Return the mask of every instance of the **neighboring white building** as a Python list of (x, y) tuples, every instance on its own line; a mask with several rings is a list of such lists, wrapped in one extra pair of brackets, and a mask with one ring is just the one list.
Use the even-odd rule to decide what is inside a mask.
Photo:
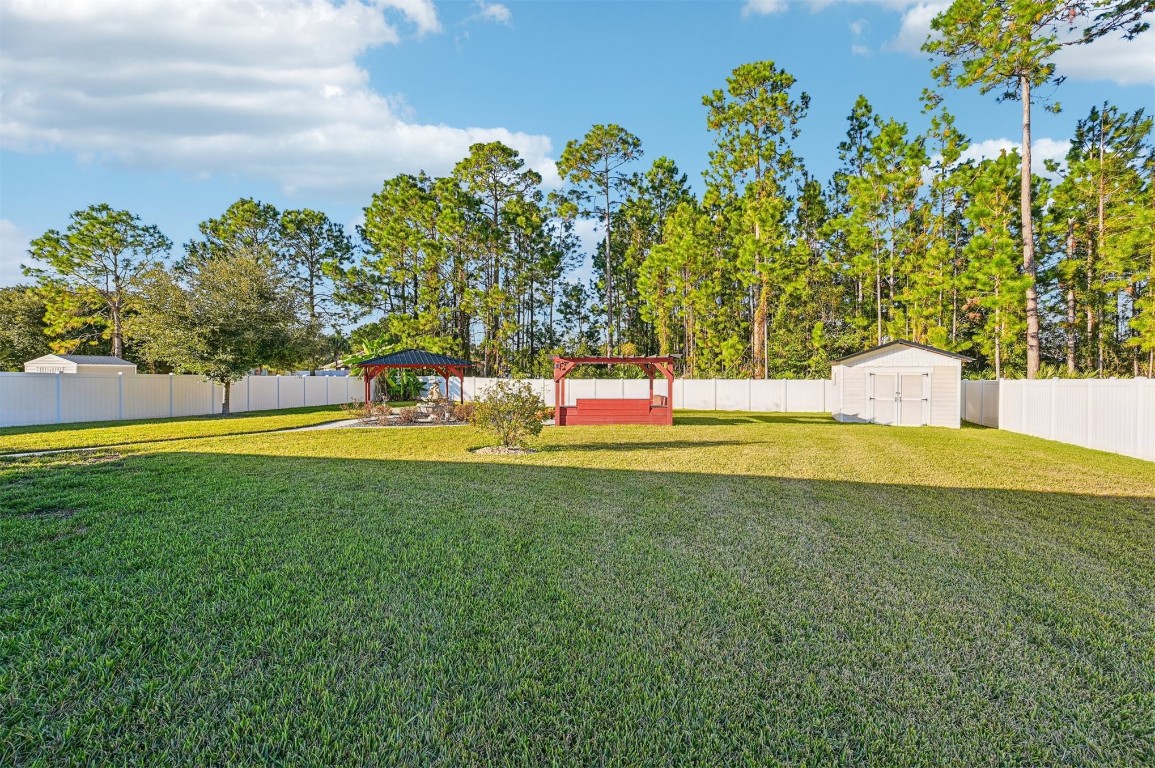
[(80, 355), (56, 355), (50, 354), (25, 362), (24, 367), (26, 373), (59, 373), (99, 375), (136, 374), (138, 369), (135, 364), (118, 357), (110, 356)]
[(908, 426), (938, 426), (959, 428), (961, 421), (961, 366), (972, 358), (908, 341), (898, 340), (833, 361), (832, 366), (834, 418), (841, 422), (873, 423)]

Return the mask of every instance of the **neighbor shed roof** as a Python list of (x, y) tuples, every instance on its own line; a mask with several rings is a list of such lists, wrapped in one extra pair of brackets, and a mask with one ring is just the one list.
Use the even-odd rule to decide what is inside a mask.
[(966, 362), (972, 361), (974, 359), (963, 355), (907, 340), (896, 340), (831, 361), (832, 365), (844, 364), (864, 356), (870, 355), (882, 350), (899, 346), (917, 349), (937, 354)]
[(60, 358), (77, 364), (90, 365), (134, 366), (136, 365), (131, 362), (115, 356), (85, 355), (59, 355)]

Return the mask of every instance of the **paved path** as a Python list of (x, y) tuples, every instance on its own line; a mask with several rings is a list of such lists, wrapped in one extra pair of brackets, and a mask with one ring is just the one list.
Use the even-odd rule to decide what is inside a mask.
[(304, 431), (309, 431), (357, 426), (362, 421), (359, 419), (347, 419), (338, 421), (282, 430), (277, 430), (272, 433), (278, 433)]

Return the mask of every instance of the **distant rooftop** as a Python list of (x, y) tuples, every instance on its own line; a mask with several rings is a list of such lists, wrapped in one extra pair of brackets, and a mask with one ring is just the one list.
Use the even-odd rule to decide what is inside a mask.
[(132, 366), (136, 364), (115, 356), (89, 355), (52, 355), (76, 364), (97, 365)]

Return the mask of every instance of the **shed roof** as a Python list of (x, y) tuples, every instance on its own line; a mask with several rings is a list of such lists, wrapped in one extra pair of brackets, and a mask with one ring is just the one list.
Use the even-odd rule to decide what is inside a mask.
[(64, 355), (48, 354), (27, 362), (32, 363), (44, 360), (62, 360), (78, 364), (91, 365), (130, 366), (135, 367), (134, 363), (115, 356), (89, 355)]
[(79, 364), (90, 365), (136, 366), (135, 364), (124, 359), (114, 356), (84, 355), (61, 355), (63, 359)]
[(843, 364), (861, 357), (869, 355), (885, 349), (900, 346), (926, 351), (970, 363), (974, 358), (907, 340), (895, 340), (881, 345), (877, 346), (831, 361), (831, 365)]
[(400, 351), (359, 362), (358, 366), (363, 368), (369, 366), (421, 367), (468, 366), (473, 365), (470, 361), (439, 354), (418, 350), (409, 349)]

